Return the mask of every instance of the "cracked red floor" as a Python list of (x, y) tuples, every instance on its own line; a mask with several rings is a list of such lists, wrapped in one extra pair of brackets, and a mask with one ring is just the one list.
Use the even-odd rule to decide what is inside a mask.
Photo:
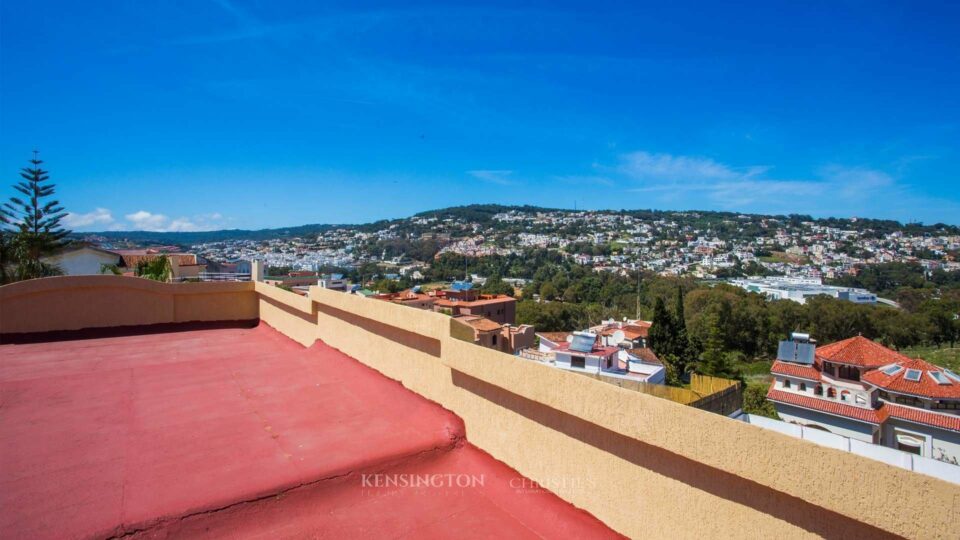
[[(322, 343), (304, 349), (266, 325), (250, 329), (222, 329), (0, 346), (0, 529), (10, 538), (92, 538), (131, 533), (146, 537), (415, 537), (574, 537), (615, 535), (598, 520), (523, 480), (517, 473), (466, 442), (461, 419)], [(413, 483), (416, 478), (445, 478), (439, 487), (374, 487), (376, 471)]]

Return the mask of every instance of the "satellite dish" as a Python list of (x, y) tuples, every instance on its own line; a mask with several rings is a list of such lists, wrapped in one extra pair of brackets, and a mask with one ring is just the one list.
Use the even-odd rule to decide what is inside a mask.
[(616, 345), (624, 341), (625, 339), (625, 333), (621, 330), (616, 330), (611, 337), (613, 344)]

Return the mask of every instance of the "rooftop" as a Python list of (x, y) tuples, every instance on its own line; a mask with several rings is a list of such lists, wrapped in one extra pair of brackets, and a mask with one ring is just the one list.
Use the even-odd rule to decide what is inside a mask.
[[(960, 485), (916, 473), (565, 370), (531, 362), (460, 339), (450, 316), (314, 287), (306, 298), (254, 279), (246, 282), (161, 283), (139, 278), (101, 275), (31, 279), (0, 287), (0, 528), (10, 537), (441, 537), (596, 537), (618, 532), (631, 537), (734, 537), (955, 538)], [(449, 490), (441, 482), (451, 476), (467, 476), (468, 486)], [(420, 483), (440, 477), (441, 487), (401, 487), (396, 480)], [(372, 472), (391, 477), (384, 483), (363, 484)], [(863, 478), (869, 479), (871, 494), (863, 497)]]
[(910, 358), (862, 336), (857, 336), (816, 348), (816, 358), (831, 362), (848, 364), (857, 366), (874, 368), (900, 361), (910, 360)]
[[(602, 523), (544, 490), (515, 492), (524, 477), (468, 443), (461, 418), (321, 342), (305, 348), (264, 324), (252, 328), (222, 328), (0, 346), (0, 395), (4, 396), (0, 427), (5, 436), (0, 470), (0, 528), (9, 536), (23, 538), (106, 537), (134, 533), (170, 537), (257, 535), (268, 537), (342, 536), (365, 532), (382, 537), (469, 536), (538, 538), (616, 536)], [(418, 490), (363, 486), (365, 473), (394, 473), (402, 475), (464, 475), (485, 480), (481, 486)]]
[(876, 370), (872, 370), (864, 374), (862, 378), (866, 382), (889, 391), (917, 396), (940, 398), (960, 399), (960, 380), (955, 379), (944, 372), (943, 368), (920, 359), (907, 359)]

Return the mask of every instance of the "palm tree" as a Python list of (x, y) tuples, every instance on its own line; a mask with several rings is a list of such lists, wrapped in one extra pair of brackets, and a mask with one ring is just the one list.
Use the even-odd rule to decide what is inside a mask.
[(172, 274), (172, 267), (168, 256), (161, 255), (149, 260), (141, 260), (136, 266), (135, 274), (140, 277), (157, 281), (165, 282), (169, 281)]

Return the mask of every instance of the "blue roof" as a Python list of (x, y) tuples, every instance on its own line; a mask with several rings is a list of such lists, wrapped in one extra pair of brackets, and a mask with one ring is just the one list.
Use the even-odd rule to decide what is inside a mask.
[(343, 279), (343, 274), (335, 273), (336, 274), (331, 274), (331, 279), (338, 280)]
[(469, 282), (461, 281), (454, 281), (451, 285), (451, 290), (456, 291), (465, 291), (473, 289), (473, 283)]

